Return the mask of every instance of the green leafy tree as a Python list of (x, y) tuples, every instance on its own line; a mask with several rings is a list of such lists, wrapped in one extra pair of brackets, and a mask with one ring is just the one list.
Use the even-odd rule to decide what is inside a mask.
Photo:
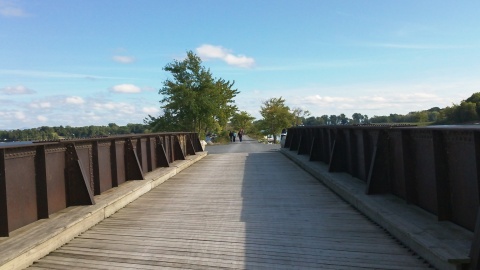
[(338, 117), (335, 115), (330, 115), (329, 118), (329, 124), (332, 125), (337, 125), (338, 123)]
[(324, 121), (324, 119), (320, 117), (316, 117), (312, 116), (305, 119), (304, 124), (306, 126), (315, 126), (327, 124)]
[(255, 118), (245, 111), (241, 111), (240, 113), (236, 113), (232, 116), (231, 120), (231, 124), (234, 129), (237, 130), (241, 129), (242, 128), (245, 130), (249, 130), (252, 125), (252, 124), (255, 119)]
[(343, 125), (346, 125), (349, 121), (348, 117), (346, 117), (346, 115), (342, 113), (343, 114), (338, 115), (337, 118), (337, 122)]
[(163, 115), (159, 117), (154, 117), (150, 115), (143, 121), (147, 124), (149, 124), (153, 131), (193, 131), (198, 132), (225, 127), (228, 120), (237, 109), (233, 99), (240, 91), (232, 88), (235, 83), (219, 79), (214, 78), (209, 69), (203, 68), (201, 59), (191, 51), (188, 51), (185, 59), (181, 61), (175, 60), (164, 67), (164, 70), (170, 73), (173, 76), (163, 82), (163, 87), (159, 90), (159, 94), (163, 97), (160, 101), (163, 111)]
[(262, 115), (263, 119), (262, 121), (265, 133), (273, 135), (275, 144), (277, 140), (277, 134), (280, 134), (283, 128), (289, 127), (293, 121), (294, 118), (290, 111), (289, 107), (285, 105), (285, 100), (281, 98), (272, 98), (268, 100), (263, 102), (263, 106), (261, 106), (260, 114)]
[(329, 125), (330, 123), (330, 119), (328, 115), (322, 115), (320, 118), (323, 120), (324, 124)]
[(480, 92), (475, 92), (477, 93), (472, 94), (469, 98), (465, 100), (465, 102), (474, 103), (476, 107), (477, 116), (478, 114), (480, 117)]
[(361, 121), (365, 124), (370, 124), (370, 120), (368, 115), (363, 115), (363, 121)]
[(352, 116), (352, 123), (355, 124), (361, 124), (363, 121), (365, 117), (360, 113), (354, 113)]
[(474, 121), (478, 120), (478, 115), (476, 109), (476, 104), (472, 102), (470, 102), (462, 101), (460, 105), (456, 107), (456, 109), (454, 115), (456, 122), (461, 123)]
[(293, 108), (292, 113), (294, 119), (293, 121), (293, 125), (296, 126), (302, 125), (306, 117), (310, 115), (310, 113), (308, 110), (304, 110), (298, 107), (297, 108)]

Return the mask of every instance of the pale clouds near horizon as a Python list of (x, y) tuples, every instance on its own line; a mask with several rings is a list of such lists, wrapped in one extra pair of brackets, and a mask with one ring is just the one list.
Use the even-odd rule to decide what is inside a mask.
[[(239, 104), (243, 104), (246, 111), (258, 119), (260, 118), (259, 109), (263, 102), (271, 98), (282, 97), (290, 108), (301, 108), (310, 112), (311, 116), (332, 115), (338, 115), (342, 113), (351, 118), (353, 113), (359, 113), (370, 116), (380, 116), (392, 114), (406, 114), (410, 112), (426, 110), (435, 107), (443, 108), (457, 104), (471, 96), (474, 92), (470, 91), (480, 84), (480, 79), (465, 80), (465, 81), (429, 83), (422, 82), (418, 83), (391, 85), (346, 85), (333, 87), (325, 86), (315, 86), (306, 88), (278, 89), (274, 90), (275, 96), (268, 91), (256, 90), (251, 94), (240, 93), (237, 99)], [(457, 91), (460, 87), (464, 91)]]

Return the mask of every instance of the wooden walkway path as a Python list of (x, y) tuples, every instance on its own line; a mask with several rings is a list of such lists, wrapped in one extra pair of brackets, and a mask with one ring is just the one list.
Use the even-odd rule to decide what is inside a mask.
[(33, 264), (29, 269), (251, 269), (426, 269), (430, 266), (390, 236), (277, 151), (269, 150), (264, 152), (211, 154), (201, 160), (127, 206), (62, 247)]

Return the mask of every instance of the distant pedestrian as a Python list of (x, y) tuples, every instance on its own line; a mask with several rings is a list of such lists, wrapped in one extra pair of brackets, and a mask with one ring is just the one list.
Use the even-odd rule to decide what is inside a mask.
[(234, 131), (233, 134), (233, 142), (237, 141), (236, 140), (237, 133)]
[(244, 133), (243, 129), (240, 129), (238, 133), (239, 141), (242, 142), (243, 133)]
[(229, 134), (230, 142), (233, 142), (234, 140), (233, 132), (231, 131), (229, 131)]

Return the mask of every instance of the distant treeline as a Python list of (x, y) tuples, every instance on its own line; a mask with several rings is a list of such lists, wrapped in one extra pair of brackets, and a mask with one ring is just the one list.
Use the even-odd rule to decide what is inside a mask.
[[(361, 124), (409, 123), (434, 124), (468, 124), (480, 122), (480, 91), (458, 104), (452, 104), (452, 106), (444, 108), (435, 107), (427, 110), (412, 112), (405, 115), (397, 114), (391, 114), (387, 116), (374, 116), (370, 118), (366, 115), (359, 113), (354, 113), (350, 119), (345, 114), (335, 115), (323, 115), (319, 117), (298, 117), (299, 119), (295, 121), (294, 125), (302, 124), (307, 126), (310, 125), (338, 125)], [(101, 136), (142, 133), (151, 133), (150, 126), (142, 124), (128, 124), (125, 126), (119, 126), (111, 122), (108, 126), (96, 126), (74, 127), (68, 126), (50, 127), (44, 126), (32, 129), (0, 131), (0, 141), (28, 141), (49, 140), (85, 138)]]
[(102, 136), (127, 134), (138, 133), (149, 133), (148, 126), (143, 124), (128, 124), (125, 126), (119, 126), (111, 122), (108, 126), (96, 126), (74, 127), (68, 126), (50, 127), (44, 126), (32, 129), (0, 131), (0, 141), (31, 141), (54, 140), (65, 139), (86, 138)]
[(370, 118), (366, 115), (359, 113), (354, 113), (351, 118), (347, 117), (345, 114), (335, 115), (325, 115), (318, 117), (313, 116), (301, 119), (304, 125), (329, 125), (362, 124), (405, 123), (439, 124), (463, 124), (476, 123), (480, 122), (480, 92), (476, 92), (466, 100), (462, 100), (460, 104), (453, 104), (450, 106), (442, 109), (438, 107), (434, 107), (427, 110), (412, 112), (405, 115), (397, 114), (391, 114), (387, 116), (374, 116)]

